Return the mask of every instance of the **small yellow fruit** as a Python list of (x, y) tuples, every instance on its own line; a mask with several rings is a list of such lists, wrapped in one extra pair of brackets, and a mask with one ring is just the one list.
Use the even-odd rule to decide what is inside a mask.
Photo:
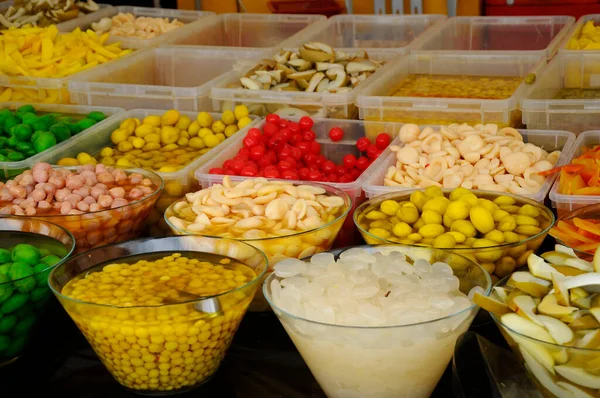
[(232, 125), (236, 123), (236, 117), (234, 113), (230, 110), (227, 110), (223, 112), (221, 119), (224, 124), (228, 125)]
[(124, 129), (119, 128), (119, 129), (114, 130), (111, 134), (111, 140), (114, 144), (118, 144), (127, 140), (129, 133)]
[(161, 126), (161, 117), (156, 115), (151, 115), (144, 118), (142, 124), (147, 124), (152, 126), (157, 127)]
[(226, 126), (223, 122), (223, 121), (218, 120), (220, 121), (216, 121), (212, 124), (211, 129), (215, 134), (222, 133), (225, 131)]
[(227, 126), (224, 132), (224, 133), (226, 137), (230, 137), (238, 131), (238, 128), (236, 124)]
[(245, 116), (238, 121), (238, 128), (241, 129), (250, 124), (251, 122), (252, 124), (252, 119), (247, 116)]
[(190, 125), (192, 122), (190, 118), (188, 116), (184, 115), (180, 115), (179, 119), (176, 124), (175, 127), (179, 128), (181, 130), (187, 130)]
[(207, 112), (200, 112), (197, 117), (197, 120), (201, 127), (205, 127), (207, 128), (211, 126), (213, 122), (213, 119), (211, 115)]
[(76, 158), (68, 157), (67, 157), (59, 160), (57, 163), (60, 166), (76, 166), (80, 164)]
[(249, 111), (246, 105), (239, 105), (235, 107), (234, 112), (235, 117), (238, 121), (245, 117), (249, 116)]
[(104, 147), (100, 152), (100, 156), (103, 157), (109, 157), (113, 156), (114, 152), (112, 148), (108, 147)]

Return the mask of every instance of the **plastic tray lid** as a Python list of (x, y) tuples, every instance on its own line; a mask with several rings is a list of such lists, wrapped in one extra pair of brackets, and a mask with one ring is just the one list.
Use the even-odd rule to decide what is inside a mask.
[(567, 48), (568, 46), (569, 40), (575, 36), (580, 34), (585, 24), (589, 21), (593, 21), (595, 26), (600, 26), (600, 14), (588, 14), (580, 17), (565, 36), (558, 50), (559, 54), (569, 54), (585, 52), (586, 53), (596, 53), (600, 52), (600, 50), (576, 50)]

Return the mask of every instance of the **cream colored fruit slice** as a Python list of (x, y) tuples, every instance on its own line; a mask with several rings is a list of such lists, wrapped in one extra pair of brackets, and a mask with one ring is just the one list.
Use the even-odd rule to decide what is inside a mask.
[(569, 356), (567, 350), (568, 349), (554, 349), (554, 348), (548, 351), (550, 352), (556, 363), (560, 364), (565, 363), (569, 360)]
[(555, 341), (560, 344), (563, 345), (567, 344), (573, 341), (575, 336), (572, 330), (563, 322), (553, 317), (545, 315), (537, 315), (537, 318), (543, 325)]
[(551, 275), (553, 286), (555, 296), (558, 304), (564, 306), (570, 306), (570, 297), (569, 290), (565, 288), (564, 282), (566, 277), (554, 275)]
[(589, 292), (596, 292), (600, 287), (600, 273), (596, 272), (589, 272), (584, 274), (583, 274), (572, 277), (567, 278), (564, 282), (565, 288), (570, 290), (571, 289), (579, 287), (583, 288)]
[(593, 259), (593, 262), (594, 272), (599, 272), (600, 274), (600, 247), (599, 245), (595, 252)]
[(505, 303), (508, 296), (510, 292), (510, 290), (503, 287), (493, 287), (493, 290), (496, 296), (504, 303)]
[(556, 343), (554, 340), (545, 328), (515, 313), (509, 313), (501, 316), (501, 322), (507, 327), (513, 331), (532, 338), (550, 343)]
[[(575, 330), (588, 330), (593, 329), (600, 328), (600, 322), (592, 315), (586, 313), (580, 316), (574, 317), (575, 318), (568, 323), (570, 327)], [(576, 315), (578, 313), (573, 313)]]
[(539, 383), (545, 388), (549, 391), (556, 396), (561, 398), (565, 397), (566, 390), (557, 385), (551, 373), (546, 370), (526, 349), (522, 349), (521, 352), (523, 357), (525, 361), (526, 368), (531, 372)]
[(550, 373), (555, 374), (554, 367), (556, 364), (555, 360), (548, 350), (547, 350), (539, 343), (532, 342), (526, 338), (521, 336), (518, 336), (514, 333), (509, 333), (510, 335), (517, 343), (522, 354), (526, 350), (528, 354), (532, 355), (536, 360), (539, 363)]
[(542, 254), (541, 257), (549, 263), (553, 265), (562, 266), (567, 266), (590, 272), (593, 271), (593, 266), (590, 262), (580, 259), (576, 256), (571, 255), (563, 252), (557, 251), (551, 251)]
[(506, 301), (505, 299), (505, 304), (512, 310), (516, 312), (517, 308), (517, 307), (514, 303), (515, 298), (526, 294), (518, 289), (513, 289), (508, 295)]
[(599, 323), (600, 321), (600, 307), (594, 307), (589, 309), (590, 312)]
[(577, 298), (571, 302), (573, 305), (581, 309), (589, 309), (591, 306), (591, 302), (592, 300), (591, 296), (587, 296), (589, 297), (581, 297)]
[(537, 297), (542, 297), (546, 295), (550, 290), (550, 282), (543, 279), (538, 278), (532, 275), (531, 273), (522, 271), (518, 271), (513, 273), (509, 279), (507, 283), (508, 286), (516, 288), (532, 296)]
[(549, 264), (545, 262), (543, 258), (538, 256), (534, 254), (530, 254), (527, 259), (527, 262), (529, 270), (535, 277), (543, 279), (550, 282), (555, 274), (558, 278), (564, 277), (563, 275)]
[(593, 396), (584, 391), (577, 387), (572, 384), (562, 381), (558, 381), (556, 384), (565, 390), (566, 390), (572, 394), (570, 395), (574, 398), (594, 398)]
[(578, 298), (582, 298), (590, 296), (590, 295), (585, 289), (581, 288), (577, 287), (579, 288), (573, 288), (569, 290), (570, 294), (570, 299), (573, 300), (577, 299)]
[(594, 330), (585, 333), (577, 342), (576, 345), (583, 348), (598, 348), (600, 345), (600, 330)]
[(596, 376), (592, 374), (585, 372), (583, 369), (566, 365), (555, 365), (555, 371), (560, 375), (566, 379), (578, 385), (594, 389), (600, 389), (600, 376)]
[(573, 312), (578, 310), (578, 308), (569, 306), (560, 306), (557, 302), (556, 296), (552, 294), (547, 294), (542, 300), (538, 306), (537, 309), (540, 314), (552, 316), (556, 318), (560, 318), (567, 315), (571, 314)]
[(538, 320), (536, 315), (534, 311), (536, 310), (536, 305), (532, 297), (527, 295), (521, 295), (514, 298), (513, 301), (517, 313), (527, 319), (536, 323), (541, 326), (544, 326), (542, 322)]
[(555, 251), (562, 253), (564, 253), (572, 257), (577, 257), (577, 256), (573, 249), (569, 247), (563, 245), (557, 244), (555, 244)]
[(489, 312), (493, 313), (497, 315), (501, 315), (506, 314), (512, 312), (508, 306), (503, 303), (488, 296), (484, 296), (477, 291), (473, 297), (474, 303)]

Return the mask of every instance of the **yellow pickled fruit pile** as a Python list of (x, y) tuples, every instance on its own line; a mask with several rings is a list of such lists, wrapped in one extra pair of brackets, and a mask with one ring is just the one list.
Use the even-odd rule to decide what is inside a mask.
[[(0, 37), (0, 73), (9, 76), (26, 76), (46, 78), (59, 78), (68, 76), (131, 53), (130, 49), (121, 49), (120, 42), (104, 45), (110, 34), (98, 35), (90, 30), (83, 32), (79, 28), (69, 33), (59, 33), (55, 25), (44, 28), (40, 27), (32, 27), (12, 28), (2, 31)], [(58, 90), (47, 90), (3, 88), (0, 97), (0, 101), (37, 100), (44, 102), (59, 102)]]
[(594, 21), (591, 20), (586, 22), (581, 31), (579, 35), (575, 34), (574, 36), (570, 38), (567, 44), (567, 49), (578, 50), (600, 50), (600, 26), (595, 26)]
[[(529, 243), (541, 244), (542, 239), (536, 237), (550, 225), (549, 216), (539, 208), (530, 204), (519, 203), (511, 196), (498, 196), (493, 200), (478, 197), (472, 192), (464, 188), (456, 188), (446, 197), (439, 187), (429, 187), (423, 191), (414, 191), (408, 201), (387, 200), (366, 209), (357, 216), (358, 226), (375, 238), (385, 241), (411, 245), (420, 245), (446, 249), (478, 249), (472, 251), (475, 261), (479, 262), (488, 272), (503, 276), (513, 271), (517, 265), (524, 264), (532, 248), (528, 247)], [(514, 244), (523, 241), (528, 242), (506, 250), (488, 250), (482, 249), (507, 244)], [(367, 239), (367, 243), (382, 243), (372, 239)], [(467, 254), (471, 252), (463, 250), (458, 253)]]
[[(104, 164), (125, 167), (140, 167), (148, 170), (162, 172), (176, 172), (198, 157), (206, 153), (242, 128), (251, 123), (247, 107), (241, 106), (232, 111), (225, 111), (220, 120), (214, 120), (208, 112), (202, 112), (198, 114), (196, 120), (181, 114), (176, 110), (170, 110), (161, 115), (150, 115), (141, 120), (134, 118), (125, 119), (117, 129), (112, 132), (110, 138), (114, 145), (103, 148), (95, 158)], [(58, 165), (78, 165), (83, 161), (93, 163), (92, 157), (86, 153), (81, 153), (75, 158), (64, 158), (59, 161)]]
[[(255, 272), (248, 266), (225, 259), (215, 263), (187, 257), (175, 253), (154, 261), (140, 260), (133, 264), (115, 263), (104, 266), (101, 271), (87, 273), (72, 280), (61, 290), (63, 295), (77, 301), (71, 302), (65, 301), (65, 307), (108, 369), (121, 384), (135, 390), (170, 391), (194, 385), (211, 376), (217, 369), (241, 319), (255, 292), (256, 284), (246, 285), (257, 277)], [(206, 297), (234, 290), (239, 290), (219, 296), (220, 312), (207, 313), (197, 310), (198, 302), (189, 302), (189, 297), (181, 292)], [(91, 306), (87, 303), (103, 304), (109, 306)]]

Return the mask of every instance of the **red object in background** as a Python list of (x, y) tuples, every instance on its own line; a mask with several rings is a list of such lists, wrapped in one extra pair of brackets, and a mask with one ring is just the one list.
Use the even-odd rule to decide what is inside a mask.
[(530, 16), (553, 15), (569, 15), (578, 18), (582, 15), (600, 13), (600, 0), (485, 0), (484, 5), (484, 14), (488, 16)]
[(272, 0), (267, 2), (268, 6), (272, 13), (279, 14), (318, 14), (330, 17), (335, 15), (342, 14), (345, 10), (345, 8), (341, 6), (334, 0)]

